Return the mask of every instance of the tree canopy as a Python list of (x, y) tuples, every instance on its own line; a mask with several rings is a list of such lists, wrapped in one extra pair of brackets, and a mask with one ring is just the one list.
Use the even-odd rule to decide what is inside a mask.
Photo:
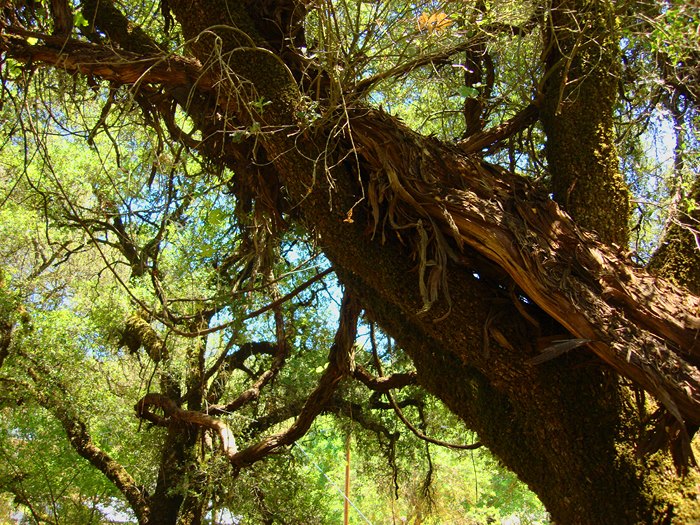
[[(35, 523), (99, 523), (122, 509), (141, 525), (227, 522), (322, 523), (340, 519), (339, 509), (322, 492), (311, 458), (340, 457), (353, 435), (366, 472), (358, 485), (377, 521), (411, 511), (410, 519), (481, 523), (490, 504), (441, 476), (471, 477), (459, 458), (470, 458), (474, 473), (490, 456), (472, 452), (483, 445), (514, 474), (486, 482), (490, 503), (509, 490), (523, 519), (543, 519), (541, 509), (513, 475), (537, 495), (555, 523), (696, 523), (700, 519), (693, 437), (700, 425), (700, 151), (698, 142), (700, 50), (698, 5), (674, 0), (431, 1), (375, 0), (163, 0), (159, 2), (42, 0), (3, 3), (0, 21), (0, 178), (0, 261), (0, 410), (2, 467), (0, 485)], [(401, 492), (409, 505), (397, 512), (379, 508)], [(328, 460), (320, 474), (338, 467)], [(387, 500), (369, 497), (378, 488)]]

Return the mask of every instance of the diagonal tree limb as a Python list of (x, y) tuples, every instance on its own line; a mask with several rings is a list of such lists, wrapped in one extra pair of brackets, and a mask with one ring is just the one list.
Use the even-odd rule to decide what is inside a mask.
[(477, 153), (487, 148), (491, 148), (496, 144), (527, 128), (537, 122), (539, 115), (539, 110), (537, 102), (528, 105), (511, 118), (494, 127), (479, 132), (457, 142), (457, 146), (466, 154)]
[[(75, 451), (109, 479), (125, 497), (141, 523), (148, 520), (149, 507), (146, 495), (133, 477), (122, 465), (101, 449), (94, 443), (85, 423), (74, 411), (67, 401), (68, 396), (65, 390), (59, 385), (64, 395), (60, 399), (54, 397), (40, 389), (32, 389), (34, 395), (40, 405), (53, 414), (63, 427), (71, 445)], [(35, 383), (42, 383), (42, 378), (35, 370), (30, 367), (27, 372)]]
[(317, 416), (321, 413), (331, 400), (340, 382), (349, 372), (346, 367), (352, 360), (351, 355), (356, 335), (357, 323), (361, 309), (359, 303), (346, 291), (341, 308), (339, 326), (336, 332), (335, 341), (331, 349), (329, 357), (329, 363), (322, 375), (317, 386), (307, 399), (299, 415), (291, 426), (285, 431), (269, 436), (254, 444), (247, 447), (229, 458), (233, 465), (240, 468), (258, 461), (278, 448), (291, 444), (301, 437), (306, 433)]
[[(410, 132), (389, 138), (383, 134), (381, 119), (371, 119), (371, 130), (359, 118), (355, 123), (357, 148), (382, 180), (388, 175), (392, 196), (383, 198), (395, 199), (395, 213), (429, 222), (459, 248), (469, 246), (506, 271), (525, 294), (569, 330), (575, 338), (591, 340), (590, 346), (602, 359), (655, 394), (676, 417), (700, 422), (700, 372), (694, 365), (700, 355), (700, 345), (697, 336), (700, 325), (700, 299), (632, 267), (616, 253), (577, 229), (570, 218), (539, 188), (523, 179), (467, 158), (446, 154), (444, 147), (432, 147), (429, 141), (418, 139), (399, 154), (386, 155), (386, 143), (408, 144)], [(471, 173), (470, 177), (448, 184), (435, 185), (447, 173)], [(416, 175), (393, 179), (391, 174), (412, 172)], [(393, 134), (400, 125), (395, 122), (390, 126)]]

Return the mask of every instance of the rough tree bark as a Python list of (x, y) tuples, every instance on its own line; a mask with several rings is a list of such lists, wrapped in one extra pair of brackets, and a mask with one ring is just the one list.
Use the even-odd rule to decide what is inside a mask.
[[(119, 82), (161, 85), (175, 101), (190, 89), (197, 96), (186, 98), (236, 117), (236, 125), (260, 125), (255, 148), (225, 140), (228, 122), (216, 120), (216, 112), (197, 113), (197, 104), (184, 105), (200, 127), (218, 130), (209, 143), (197, 144), (202, 153), (233, 168), (237, 177), (257, 181), (257, 197), (289, 218), (314, 231), (342, 281), (376, 322), (398, 341), (414, 361), (420, 384), (437, 396), (479, 434), (481, 440), (538, 494), (557, 523), (671, 523), (692, 523), (700, 513), (686, 504), (680, 517), (672, 485), (661, 471), (639, 459), (630, 451), (642, 432), (629, 417), (629, 398), (620, 394), (618, 373), (652, 393), (670, 416), (669, 424), (682, 448), (688, 446), (688, 428), (700, 424), (700, 348), (696, 342), (700, 323), (700, 299), (635, 267), (622, 255), (581, 230), (548, 196), (546, 191), (448, 145), (413, 133), (387, 114), (360, 106), (337, 112), (312, 128), (297, 121), (305, 102), (299, 90), (300, 65), (292, 59), (287, 45), (302, 37), (303, 6), (290, 0), (258, 3), (209, 0), (168, 1), (196, 60), (177, 59), (182, 66), (168, 78), (168, 59), (133, 63), (133, 54), (106, 68), (104, 47), (74, 46), (93, 58), (75, 62), (61, 55), (72, 46), (62, 41), (60, 49), (49, 37), (30, 47), (19, 32), (2, 34), (2, 50), (17, 59), (38, 61)], [(558, 339), (579, 340), (565, 356), (549, 359), (547, 353)], [(594, 144), (603, 138), (589, 127), (563, 135), (577, 141), (581, 133)], [(572, 200), (575, 179), (556, 191), (573, 210)], [(605, 240), (624, 244), (617, 225)], [(263, 111), (241, 99), (272, 101)], [(334, 134), (340, 122), (349, 130), (343, 137)], [(557, 107), (550, 107), (551, 126), (556, 126)], [(261, 168), (268, 177), (245, 177)], [(414, 277), (415, 286), (406, 286), (406, 275)]]
[[(570, 255), (592, 240), (577, 233), (564, 243), (567, 220), (533, 189), (474, 161), (464, 161), (446, 147), (412, 135), (385, 115), (359, 110), (350, 121), (361, 173), (342, 165), (329, 175), (336, 189), (329, 210), (327, 179), (309, 180), (314, 166), (307, 160), (319, 157), (317, 145), (274, 135), (262, 141), (287, 191), (306, 225), (315, 229), (323, 247), (346, 284), (360, 297), (371, 315), (401, 343), (415, 360), (421, 382), (478, 430), (484, 441), (539, 494), (556, 520), (565, 523), (636, 523), (660, 519), (674, 513), (665, 495), (654, 489), (621, 447), (632, 439), (616, 442), (617, 436), (638, 430), (625, 427), (615, 433), (599, 432), (623, 427), (621, 398), (610, 395), (606, 383), (618, 380), (598, 370), (601, 365), (585, 353), (539, 367), (529, 366), (527, 349), (538, 336), (557, 334), (560, 322), (574, 335), (590, 340), (600, 356), (653, 391), (656, 379), (644, 380), (649, 362), (643, 356), (634, 372), (627, 365), (635, 361), (633, 345), (641, 350), (652, 341), (629, 341), (615, 353), (613, 332), (630, 330), (620, 308), (618, 292), (627, 287), (623, 283), (637, 280), (632, 274), (608, 281), (604, 274), (622, 261), (596, 263)], [(574, 320), (577, 308), (549, 298), (560, 293), (554, 283), (541, 287), (542, 271), (556, 259), (553, 251), (530, 265), (525, 249), (535, 250), (553, 242), (560, 257), (570, 249), (567, 262), (561, 261), (560, 287), (566, 287), (565, 272), (584, 267), (582, 279), (597, 278), (599, 289), (589, 290), (595, 296), (608, 295), (616, 298), (593, 317), (610, 328), (607, 334), (588, 332), (590, 320)], [(258, 94), (277, 103), (261, 119), (271, 126), (288, 124), (299, 101), (284, 70), (273, 57), (258, 51), (241, 50), (233, 53), (227, 65), (258, 88)], [(507, 312), (526, 308), (518, 298), (500, 305), (484, 299), (495, 295), (484, 277), (477, 283), (471, 272), (487, 272), (491, 265), (481, 262), (482, 255), (498, 263), (530, 298), (557, 321), (535, 312), (530, 318), (542, 317), (543, 321), (512, 323)], [(429, 254), (406, 251), (390, 236), (381, 244), (383, 219), (403, 204), (390, 220), (414, 227), (415, 237), (430, 237), (430, 258), (437, 262), (424, 282), (424, 290), (406, 288), (403, 275), (411, 272), (413, 254), (424, 265)], [(447, 236), (482, 253), (475, 255), (466, 248), (468, 270), (446, 269), (448, 254), (441, 244)], [(191, 4), (170, 4), (188, 39), (195, 37), (206, 28), (190, 22)], [(604, 304), (577, 305), (584, 318)], [(524, 223), (520, 232), (507, 216), (515, 209)], [(210, 50), (199, 46), (192, 51), (203, 62), (208, 62)], [(539, 227), (537, 246), (522, 242)], [(355, 181), (363, 182), (370, 206), (361, 206), (363, 191)], [(441, 301), (433, 284), (441, 280), (445, 293)], [(489, 198), (499, 202), (499, 206), (478, 209)], [(367, 226), (374, 224), (375, 241), (368, 239)], [(693, 383), (698, 372), (691, 366), (686, 370)], [(509, 223), (510, 232), (491, 227)], [(484, 349), (484, 330), (491, 344)], [(612, 261), (617, 256), (605, 255), (601, 259)], [(665, 386), (655, 394), (665, 397)], [(422, 313), (431, 302), (432, 312)], [(494, 281), (509, 282), (498, 275)], [(541, 270), (533, 279), (530, 271)], [(580, 288), (573, 293), (586, 296)]]
[(668, 278), (687, 288), (694, 293), (700, 295), (700, 244), (700, 177), (696, 177), (688, 197), (688, 201), (680, 204), (681, 209), (671, 218), (663, 237), (659, 248), (650, 261), (649, 270), (654, 273)]
[(603, 242), (626, 248), (628, 243), (629, 193), (619, 169), (613, 122), (613, 113), (618, 91), (620, 62), (614, 6), (606, 0), (591, 2), (583, 0), (557, 0), (552, 3), (545, 21), (545, 68), (548, 72), (544, 90), (541, 118), (547, 138), (546, 153), (554, 198), (570, 213), (581, 227), (596, 232)]

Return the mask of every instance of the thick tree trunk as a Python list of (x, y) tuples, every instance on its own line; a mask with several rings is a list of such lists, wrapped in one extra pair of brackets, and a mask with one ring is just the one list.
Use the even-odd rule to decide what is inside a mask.
[[(551, 186), (555, 200), (568, 211), (578, 224), (597, 233), (602, 241), (625, 248), (628, 240), (629, 195), (619, 168), (619, 161), (616, 149), (613, 113), (618, 91), (619, 52), (615, 12), (612, 4), (606, 0), (594, 3), (576, 0), (553, 1), (545, 22), (545, 38), (547, 50), (544, 62), (547, 80), (540, 115), (547, 138), (546, 152)], [(586, 403), (595, 408), (601, 425), (594, 435), (607, 441), (607, 446), (598, 458), (601, 466), (607, 464), (630, 477), (621, 493), (608, 501), (628, 500), (636, 489), (638, 495), (658, 485), (658, 473), (640, 463), (637, 451), (639, 438), (638, 433), (648, 415), (643, 405), (632, 410), (634, 393), (611, 372), (601, 381), (599, 374), (569, 374), (562, 378), (561, 392), (595, 391), (594, 403)], [(632, 514), (625, 517), (632, 522), (664, 510), (662, 505), (649, 512), (649, 499), (639, 498), (639, 509), (646, 509), (637, 516)], [(664, 520), (680, 511), (669, 503)], [(681, 512), (697, 515), (684, 501)], [(682, 482), (678, 481), (669, 491), (681, 489)], [(659, 468), (664, 464), (661, 458), (656, 458)], [(572, 396), (569, 407), (577, 406)], [(651, 490), (657, 496), (663, 491)], [(688, 486), (692, 487), (696, 481), (689, 481)]]
[[(595, 263), (580, 251), (590, 240), (570, 227), (565, 217), (545, 203), (536, 190), (477, 162), (465, 160), (444, 146), (418, 138), (387, 117), (361, 110), (350, 120), (357, 162), (336, 164), (336, 170), (312, 179), (316, 166), (308, 160), (323, 157), (314, 142), (276, 134), (260, 137), (268, 158), (273, 159), (289, 199), (305, 224), (317, 232), (324, 251), (334, 264), (342, 281), (361, 298), (369, 314), (399, 341), (414, 360), (423, 385), (441, 399), (479, 433), (484, 442), (541, 497), (557, 522), (582, 524), (664, 522), (673, 512), (668, 495), (639, 475), (641, 467), (629, 449), (639, 428), (631, 428), (625, 415), (633, 410), (617, 392), (617, 379), (598, 358), (584, 349), (535, 367), (528, 361), (537, 354), (538, 339), (579, 337), (591, 341), (590, 347), (608, 362), (654, 391), (650, 357), (644, 355), (644, 330), (615, 350), (614, 333), (631, 328), (619, 306), (605, 306), (597, 296), (609, 287), (611, 297), (621, 284), (612, 280), (607, 287), (604, 274), (620, 262), (600, 247), (589, 253)], [(292, 120), (299, 100), (283, 67), (263, 51), (239, 50), (227, 65), (257, 86), (259, 96), (276, 102), (259, 117), (269, 126), (282, 126)], [(559, 286), (569, 287), (568, 271), (583, 281), (598, 280), (594, 294), (572, 308), (570, 294), (587, 294), (581, 287), (561, 292), (538, 271), (560, 276)], [(191, 2), (170, 2), (187, 38), (194, 39), (204, 27), (191, 23)], [(668, 406), (700, 421), (697, 404), (678, 392)], [(688, 381), (697, 386), (696, 371), (679, 364)], [(201, 40), (195, 52), (204, 63), (209, 59)], [(385, 224), (395, 224), (406, 244)], [(416, 286), (406, 286), (406, 275), (415, 277)], [(528, 249), (547, 253), (543, 258), (523, 251)], [(638, 278), (631, 273), (624, 281), (634, 284)], [(513, 216), (525, 221), (520, 232)], [(494, 207), (479, 207), (489, 201), (499, 203)], [(664, 397), (666, 385), (654, 393)], [(555, 263), (558, 254), (569, 262)], [(547, 312), (533, 307), (533, 300)]]
[(187, 483), (188, 479), (194, 482), (192, 466), (194, 463), (192, 453), (196, 441), (197, 429), (189, 428), (174, 424), (168, 431), (167, 436), (163, 443), (156, 489), (149, 499), (150, 513), (148, 517), (147, 525), (177, 525), (188, 488)]
[(663, 236), (661, 245), (652, 258), (649, 265), (649, 270), (656, 274), (670, 279), (687, 288), (692, 292), (700, 295), (700, 177), (697, 177), (688, 199), (690, 204), (683, 204), (687, 211), (679, 210), (671, 219)]
[(554, 197), (583, 228), (597, 232), (602, 241), (626, 249), (628, 244), (629, 196), (625, 182), (620, 172), (615, 140), (613, 117), (619, 82), (619, 56), (617, 30), (613, 5), (609, 0), (554, 0), (545, 21), (545, 64), (547, 79), (540, 115), (547, 138), (546, 154)]
[[(556, 522), (570, 524), (669, 523), (674, 510), (670, 491), (640, 473), (643, 465), (630, 451), (640, 430), (631, 424), (634, 407), (618, 392), (615, 370), (652, 392), (674, 418), (682, 438), (685, 423), (700, 424), (700, 352), (696, 340), (700, 322), (700, 300), (660, 280), (656, 281), (583, 232), (539, 189), (519, 178), (464, 155), (455, 148), (414, 134), (383, 113), (361, 108), (344, 110), (311, 128), (296, 122), (306, 100), (299, 95), (294, 64), (283, 64), (279, 47), (285, 45), (268, 25), (292, 27), (299, 19), (296, 2), (229, 2), (169, 0), (169, 4), (207, 75), (223, 74), (227, 80), (218, 85), (216, 104), (240, 126), (256, 125), (255, 150), (223, 141), (227, 128), (201, 150), (230, 165), (242, 179), (262, 165), (270, 175), (254, 190), (270, 190), (259, 198), (283, 193), (292, 218), (318, 234), (319, 242), (344, 284), (358, 296), (369, 314), (413, 357), (422, 386), (442, 399), (483, 441), (540, 496)], [(7, 37), (1, 45), (17, 58), (43, 52), (37, 59), (50, 63), (54, 57), (41, 45), (30, 46)], [(162, 509), (152, 508), (154, 519), (171, 520), (176, 496), (162, 492)], [(169, 67), (152, 70), (140, 63), (131, 66), (162, 83)], [(555, 358), (552, 340), (575, 340), (568, 354)], [(194, 64), (185, 60), (173, 89), (181, 88)], [(222, 30), (216, 49), (204, 29), (236, 27), (236, 31)], [(116, 82), (121, 74), (117, 66), (101, 70)], [(251, 101), (271, 102), (263, 110), (244, 101), (247, 94)], [(56, 62), (80, 72), (84, 63)], [(624, 243), (614, 226), (609, 241)], [(209, 82), (199, 86), (203, 95), (212, 95)], [(338, 128), (350, 130), (338, 139)], [(172, 458), (175, 466), (184, 458)]]

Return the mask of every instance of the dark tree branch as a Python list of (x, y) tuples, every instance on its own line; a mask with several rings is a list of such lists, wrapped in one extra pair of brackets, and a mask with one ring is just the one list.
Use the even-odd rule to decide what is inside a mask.
[(254, 355), (275, 355), (277, 347), (274, 343), (268, 342), (252, 342), (242, 344), (236, 352), (228, 355), (226, 349), (213, 365), (206, 373), (204, 379), (206, 382), (215, 372), (216, 374), (209, 388), (207, 396), (208, 403), (213, 404), (218, 402), (233, 371), (242, 368), (245, 360)]
[(111, 42), (118, 44), (122, 49), (136, 53), (156, 53), (162, 51), (159, 47), (139, 26), (135, 26), (114, 4), (111, 0), (85, 0), (82, 4), (84, 18), (89, 22), (88, 31), (88, 37), (96, 41), (102, 40), (96, 33), (96, 29), (105, 34)]
[(50, 0), (50, 9), (54, 22), (54, 35), (67, 37), (71, 32), (73, 28), (73, 14), (70, 8), (68, 0)]
[(417, 374), (414, 372), (398, 373), (387, 376), (373, 377), (362, 365), (357, 365), (353, 373), (353, 377), (370, 389), (376, 392), (384, 393), (392, 389), (399, 389), (409, 385), (413, 385), (417, 383)]
[(495, 144), (504, 140), (522, 131), (537, 122), (539, 115), (538, 103), (532, 103), (511, 118), (494, 127), (476, 133), (462, 140), (457, 143), (458, 147), (465, 153), (477, 153), (487, 148), (492, 149)]
[[(96, 445), (92, 439), (85, 423), (77, 416), (68, 402), (69, 397), (66, 390), (59, 386), (62, 394), (61, 399), (52, 396), (41, 389), (34, 389), (34, 394), (39, 404), (53, 414), (63, 427), (74, 450), (108, 478), (120, 491), (129, 503), (141, 523), (147, 521), (149, 509), (146, 496), (134, 479), (124, 467)], [(37, 385), (42, 384), (42, 378), (30, 367), (27, 371)]]
[(291, 444), (306, 433), (315, 419), (328, 405), (341, 380), (349, 373), (347, 366), (351, 361), (352, 346), (355, 340), (360, 308), (359, 303), (346, 292), (341, 308), (339, 325), (329, 357), (329, 363), (322, 375), (317, 386), (307, 399), (299, 415), (295, 421), (287, 430), (267, 437), (257, 443), (242, 450), (230, 459), (232, 464), (240, 468), (258, 461), (280, 447)]
[(447, 448), (459, 450), (472, 450), (483, 446), (479, 441), (471, 444), (457, 444), (443, 441), (428, 436), (415, 427), (406, 417), (391, 393), (388, 391), (383, 394), (387, 396), (390, 404), (398, 417), (411, 432), (418, 438), (432, 444)]

